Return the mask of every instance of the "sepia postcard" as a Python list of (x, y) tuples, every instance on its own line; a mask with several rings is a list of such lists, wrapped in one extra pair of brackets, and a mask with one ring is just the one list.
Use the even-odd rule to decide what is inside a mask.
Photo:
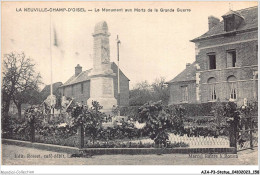
[[(258, 143), (258, 1), (124, 1), (58, 1), (54, 2), (2, 1), (1, 6), (1, 174), (105, 174), (109, 173), (150, 174), (259, 174)], [(141, 165), (161, 165), (159, 166), (139, 166)]]

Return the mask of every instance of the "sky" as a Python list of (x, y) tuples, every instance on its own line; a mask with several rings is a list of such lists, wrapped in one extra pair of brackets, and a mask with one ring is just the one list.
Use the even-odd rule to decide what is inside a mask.
[[(103, 20), (107, 22), (110, 34), (110, 61), (117, 62), (116, 37), (118, 35), (121, 42), (120, 49), (120, 68), (130, 80), (130, 88), (132, 88), (139, 82), (147, 80), (149, 83), (153, 82), (156, 78), (165, 77), (168, 82), (185, 69), (186, 63), (191, 63), (195, 61), (195, 44), (189, 41), (207, 32), (208, 28), (208, 16), (212, 15), (222, 20), (222, 15), (229, 11), (229, 9), (236, 10), (256, 6), (257, 2), (242, 1), (218, 2), (213, 2), (2, 2), (2, 54), (6, 54), (12, 52), (24, 52), (28, 57), (32, 58), (36, 66), (36, 71), (41, 73), (43, 84), (41, 87), (51, 83), (51, 56), (52, 54), (53, 76), (53, 82), (66, 82), (74, 73), (75, 65), (80, 64), (84, 70), (92, 68), (93, 62), (93, 35), (95, 24)], [(93, 11), (81, 12), (29, 12), (19, 11), (20, 7), (23, 11), (26, 8), (83, 8)], [(147, 10), (144, 12), (95, 12), (95, 9), (100, 9), (105, 8), (112, 9), (116, 8), (131, 9), (138, 8)], [(53, 46), (54, 34), (54, 27), (56, 31), (56, 36), (59, 44), (58, 48)], [(177, 12), (178, 7), (180, 9), (190, 9), (190, 12)], [(174, 9), (174, 12), (161, 12), (160, 9)], [(147, 12), (149, 8), (153, 10), (152, 12)], [(50, 44), (52, 53), (50, 55)], [(155, 7), (159, 12), (154, 11)]]

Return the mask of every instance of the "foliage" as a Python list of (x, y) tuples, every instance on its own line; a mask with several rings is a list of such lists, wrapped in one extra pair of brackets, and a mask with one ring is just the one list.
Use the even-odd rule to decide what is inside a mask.
[[(40, 95), (41, 101), (42, 101), (46, 100), (49, 95), (50, 95), (50, 90), (51, 86), (50, 85), (46, 85), (41, 91)], [(61, 95), (61, 94), (58, 88), (62, 85), (62, 82), (56, 82), (52, 84), (53, 94), (54, 95), (57, 97)]]
[(92, 101), (92, 107), (90, 108), (85, 107), (87, 106), (76, 106), (71, 109), (72, 122), (73, 127), (76, 127), (83, 126), (83, 127), (85, 131), (91, 138), (93, 143), (98, 136), (100, 132), (102, 126), (102, 122), (103, 122), (105, 118), (105, 114), (99, 111), (103, 108), (101, 107), (97, 101)]
[(26, 57), (24, 53), (20, 53), (20, 54), (11, 52), (13, 53), (3, 55), (5, 56), (4, 57), (3, 62), (3, 70), (2, 93), (3, 111), (4, 115), (8, 115), (9, 108), (11, 99), (12, 101), (13, 99), (16, 105), (17, 103), (18, 111), (20, 111), (21, 106), (20, 104), (29, 102), (32, 98), (28, 96), (28, 94), (33, 95), (32, 90), (38, 90), (38, 85), (42, 82), (40, 81), (41, 77), (40, 74), (35, 72), (34, 68), (36, 64), (33, 64), (31, 59)]
[(213, 115), (212, 111), (212, 107), (216, 104), (215, 103), (209, 102), (209, 103), (193, 104), (187, 104), (189, 103), (185, 104), (177, 105), (178, 106), (182, 106), (185, 110), (185, 114), (183, 114), (187, 117), (204, 116), (211, 116)]
[(31, 130), (40, 130), (42, 127), (43, 116), (42, 112), (39, 107), (40, 106), (32, 106), (27, 109), (26, 110), (24, 116), (25, 116), (25, 120), (20, 127), (16, 128), (15, 132), (19, 133), (17, 134), (29, 135), (33, 132), (35, 132)]
[(56, 93), (56, 100), (55, 109), (62, 109), (62, 97), (61, 93)]
[(5, 138), (10, 138), (13, 134), (13, 129), (16, 127), (14, 126), (18, 123), (15, 121), (16, 120), (10, 117), (12, 116), (4, 115), (1, 118), (1, 126), (2, 124), (1, 129), (2, 137)]
[(235, 122), (234, 123), (235, 127), (237, 127), (236, 129), (238, 132), (237, 137), (237, 141), (242, 148), (244, 144), (244, 143), (250, 139), (250, 132), (245, 130), (251, 129), (253, 133), (255, 130), (253, 129), (256, 129), (257, 131), (258, 125), (258, 120), (257, 114), (256, 116), (258, 110), (258, 106), (257, 102), (252, 102), (254, 103), (250, 103), (246, 106), (244, 106), (244, 105), (239, 108), (238, 109), (239, 113), (239, 117), (237, 117), (239, 121)]
[(138, 138), (142, 135), (141, 130), (136, 129), (133, 124), (134, 123), (130, 123), (123, 121), (122, 121), (121, 125), (117, 125), (117, 126), (111, 128), (111, 127), (106, 128), (105, 130), (103, 127), (101, 131), (100, 129), (100, 134), (98, 138), (107, 142), (111, 140), (122, 139), (128, 138), (129, 139)]
[(224, 108), (224, 104), (219, 102), (219, 101), (213, 105), (212, 108), (212, 112), (215, 118), (215, 122), (218, 129), (219, 129), (226, 125), (225, 115), (224, 115), (225, 113)]
[(137, 121), (140, 117), (138, 111), (141, 106), (129, 106), (125, 107), (120, 107), (120, 114), (123, 116), (127, 116), (135, 121)]
[(154, 82), (150, 84), (146, 81), (141, 82), (136, 85), (131, 91), (130, 89), (130, 98), (129, 100), (130, 106), (139, 106), (143, 105), (148, 102), (153, 101), (153, 102), (161, 100), (163, 104), (167, 104), (168, 103), (169, 95), (169, 91), (167, 86), (165, 82), (165, 78), (163, 77), (159, 77), (161, 78), (156, 78)]
[(113, 104), (112, 110), (112, 114), (113, 116), (117, 116), (119, 114), (120, 108), (119, 106), (114, 106)]
[[(67, 109), (71, 116), (69, 122), (64, 120), (64, 116), (57, 117), (53, 120), (46, 122), (46, 116), (44, 115), (40, 106), (33, 106), (26, 110), (24, 122), (14, 120), (10, 118), (2, 117), (3, 124), (2, 131), (4, 138), (13, 138), (25, 140), (29, 140), (28, 134), (31, 130), (32, 123), (34, 124), (36, 139), (39, 142), (72, 146), (77, 146), (78, 142), (76, 133), (79, 126), (84, 126), (87, 147), (150, 147), (142, 143), (136, 145), (132, 140), (136, 138), (143, 138), (148, 135), (154, 142), (154, 147), (171, 147), (169, 140), (169, 133), (173, 133), (176, 135), (182, 135), (186, 134), (190, 137), (195, 136), (213, 137), (224, 136), (228, 136), (231, 128), (236, 128), (236, 131), (249, 128), (249, 121), (248, 116), (254, 115), (257, 110), (257, 103), (249, 104), (246, 106), (238, 107), (234, 102), (224, 103), (215, 103), (212, 107), (212, 112), (213, 116), (202, 116), (188, 117), (185, 106), (179, 105), (164, 106), (161, 101), (152, 103), (147, 103), (138, 109), (138, 117), (128, 117), (132, 120), (123, 121), (114, 127), (103, 128), (102, 123), (105, 117), (105, 113), (99, 112), (102, 108), (99, 103), (93, 101), (91, 109), (84, 106), (75, 105)], [(245, 137), (248, 137), (248, 132), (240, 132), (237, 139), (239, 143), (243, 144)], [(142, 129), (136, 129), (133, 121), (137, 121), (141, 123), (145, 122), (146, 126)], [(131, 108), (128, 111), (135, 113), (137, 107)], [(253, 122), (254, 127), (257, 127), (257, 117)], [(92, 143), (87, 141), (88, 138), (92, 139)], [(123, 142), (118, 144), (117, 142)], [(126, 141), (127, 139), (131, 141)]]
[(105, 114), (101, 112), (99, 111), (102, 109), (102, 105), (101, 107), (98, 102), (94, 101), (92, 101), (92, 106), (89, 110), (87, 114), (86, 122), (84, 124), (85, 128), (85, 132), (89, 134), (92, 139), (92, 140), (94, 144), (94, 141), (99, 134), (99, 130), (100, 132), (102, 125), (103, 120), (104, 122)]
[(161, 100), (160, 102), (148, 103), (144, 105), (140, 108), (139, 109), (140, 118), (141, 122), (146, 122), (146, 124), (145, 128), (148, 132), (151, 139), (154, 140), (155, 144), (157, 145), (166, 147), (167, 144), (169, 139), (168, 132), (169, 128), (172, 126), (172, 122), (173, 122), (171, 117), (163, 108)]
[(177, 135), (181, 135), (182, 136), (184, 132), (184, 128), (185, 114), (185, 108), (184, 108), (181, 106), (176, 106), (172, 105), (174, 106), (165, 106), (164, 109), (170, 116), (171, 122), (172, 120), (172, 125), (170, 129), (170, 131)]

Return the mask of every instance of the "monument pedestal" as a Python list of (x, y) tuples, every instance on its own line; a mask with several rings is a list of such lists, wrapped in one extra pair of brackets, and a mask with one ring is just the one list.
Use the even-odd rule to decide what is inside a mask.
[(111, 113), (113, 105), (117, 105), (117, 101), (114, 96), (113, 78), (113, 74), (109, 75), (100, 77), (92, 77), (90, 81), (90, 97), (87, 102), (88, 106), (91, 107), (92, 105), (92, 101), (97, 101), (103, 107), (101, 111), (107, 113)]

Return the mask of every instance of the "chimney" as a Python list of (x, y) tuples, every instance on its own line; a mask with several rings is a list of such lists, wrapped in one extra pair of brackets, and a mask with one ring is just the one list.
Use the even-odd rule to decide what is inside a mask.
[(186, 63), (186, 68), (190, 67), (191, 63)]
[(212, 16), (209, 16), (208, 19), (208, 24), (209, 30), (219, 23), (220, 21), (220, 19), (216, 17)]
[(75, 76), (78, 76), (82, 71), (82, 67), (78, 64), (77, 65), (75, 68)]

